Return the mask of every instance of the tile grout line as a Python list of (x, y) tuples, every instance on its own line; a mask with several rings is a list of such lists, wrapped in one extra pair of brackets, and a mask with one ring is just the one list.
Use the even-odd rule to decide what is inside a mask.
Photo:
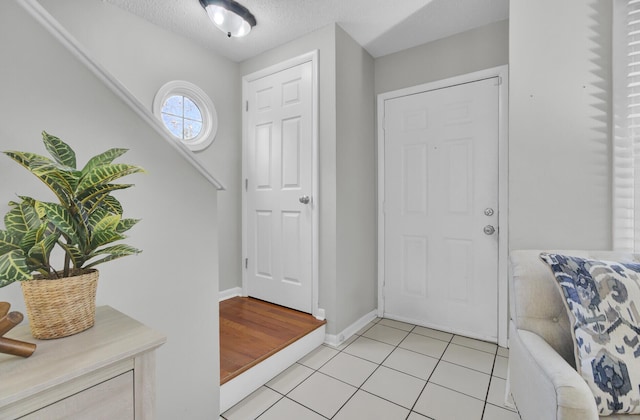
[[(374, 370), (360, 386), (356, 387), (355, 391), (338, 409), (331, 417), (331, 419), (335, 418), (335, 417), (355, 395), (359, 391), (361, 386), (372, 375), (378, 369), (379, 365)], [(346, 347), (339, 351), (339, 353), (344, 353), (354, 357), (359, 357), (343, 351), (350, 346), (353, 342)], [(375, 324), (368, 328), (361, 334), (355, 334), (361, 336), (376, 325), (378, 325), (379, 319)], [(326, 375), (336, 380), (346, 383), (337, 378), (333, 378), (331, 375)], [(367, 359), (361, 358), (363, 361)], [(357, 339), (353, 341), (355, 342), (357, 340)], [(352, 386), (354, 385), (348, 384)], [(371, 362), (370, 360), (367, 361)], [(318, 372), (321, 373), (323, 372)]]
[[(412, 333), (419, 335), (423, 337), (429, 338), (447, 343), (447, 345), (437, 360), (433, 370), (426, 381), (424, 386), (418, 397), (410, 409), (409, 414), (414, 411), (415, 405), (429, 382), (433, 374), (440, 363), (443, 362), (447, 363), (489, 376), (489, 385), (486, 392), (484, 402), (483, 400), (455, 389), (450, 388), (433, 382), (430, 382), (433, 384), (465, 396), (475, 399), (484, 403), (482, 415), (484, 415), (484, 409), (486, 405), (488, 393), (491, 382), (492, 375), (472, 368), (445, 360), (442, 358), (451, 344), (482, 352), (488, 354), (492, 354), (486, 351), (456, 343), (452, 341), (458, 334), (451, 334), (449, 341), (445, 341), (436, 337), (428, 336), (413, 332), (417, 326), (415, 325), (409, 331), (396, 328), (395, 329), (408, 333), (378, 365), (374, 371), (363, 383), (370, 378), (396, 349), (400, 348), (428, 357), (432, 358), (434, 357), (422, 353), (400, 347), (400, 344)], [(373, 325), (367, 329), (358, 337), (363, 337), (367, 339), (391, 346), (391, 344), (369, 337), (363, 335), (376, 325)], [(361, 390), (389, 402), (390, 402), (401, 407), (406, 408), (394, 402), (364, 390)], [(376, 363), (362, 357), (345, 352), (347, 354), (365, 361)], [(319, 372), (327, 376), (349, 385), (354, 386), (325, 373)], [(355, 392), (340, 408), (336, 414), (342, 409), (355, 394)], [(495, 358), (497, 354), (497, 345), (493, 355), (494, 357), (494, 361), (492, 365), (492, 373), (493, 371), (493, 365), (495, 365)], [(406, 374), (407, 373), (391, 368), (389, 368), (395, 371)], [(425, 380), (408, 374), (407, 375), (421, 380)], [(339, 351), (342, 352), (353, 343)], [(356, 390), (356, 392), (360, 390), (361, 386)], [(381, 324), (388, 327), (393, 328), (384, 324)], [(375, 324), (378, 325), (379, 321)], [(424, 414), (415, 412), (422, 415)]]
[[(362, 390), (368, 394), (376, 397), (402, 408), (407, 409), (407, 408), (395, 402), (382, 397), (362, 389), (362, 387), (375, 373), (383, 364), (394, 351), (398, 348), (400, 343), (409, 336), (410, 332), (416, 327), (414, 325), (410, 331), (406, 331), (399, 329), (397, 329), (408, 333), (397, 345), (396, 344), (388, 355), (384, 357), (380, 363), (377, 363), (376, 367), (370, 375), (358, 386), (356, 390), (345, 402), (336, 412), (332, 418), (334, 418), (355, 395), (358, 391)], [(357, 357), (363, 360), (371, 361), (349, 353), (344, 353), (354, 357)], [(366, 338), (386, 344), (390, 345), (392, 344), (387, 343), (367, 337)], [(412, 413), (410, 408), (407, 417)], [(372, 327), (368, 328), (365, 332), (372, 328)], [(379, 321), (375, 324), (378, 325)], [(343, 349), (344, 351), (348, 346)], [(360, 335), (361, 338), (364, 335)], [(333, 379), (340, 380), (335, 378)]]
[[(405, 406), (365, 390), (362, 386), (383, 366), (390, 370), (425, 382), (416, 399), (408, 410), (407, 419), (414, 413), (424, 416), (425, 415), (414, 410), (418, 401), (423, 394), (427, 385), (431, 383), (461, 395), (480, 400), (474, 396), (431, 382), (433, 376), (437, 368), (443, 361), (449, 364), (487, 375), (488, 373), (442, 359), (452, 344), (469, 349), (493, 355), (493, 361), (491, 371), (489, 375), (489, 385), (485, 394), (482, 415), (484, 417), (487, 405), (490, 404), (498, 409), (503, 408), (488, 401), (489, 393), (496, 369), (497, 357), (502, 357), (508, 360), (508, 356), (502, 356), (498, 354), (500, 348), (498, 345), (492, 353), (472, 346), (454, 342), (455, 337), (459, 335), (445, 332), (451, 336), (447, 341), (437, 337), (416, 332), (418, 325), (403, 323), (407, 326), (411, 325), (411, 329), (400, 328), (380, 322), (386, 318), (375, 318), (366, 329), (358, 331), (352, 341), (341, 349), (323, 343), (322, 346), (337, 351), (316, 369), (297, 361), (292, 366), (299, 365), (308, 369), (312, 372), (300, 382), (284, 394), (266, 384), (262, 385), (267, 389), (274, 391), (279, 397), (274, 403), (270, 405), (259, 414), (258, 418), (262, 416), (285, 398), (290, 401), (324, 418), (329, 418), (288, 396), (316, 373), (338, 381), (356, 389), (329, 419), (335, 418), (341, 411), (353, 398), (359, 390), (403, 409), (408, 409)], [(375, 364), (375, 368), (362, 382), (359, 386), (354, 386), (329, 374), (319, 371), (341, 353), (371, 363)], [(383, 365), (398, 348), (403, 350), (436, 360), (434, 367), (426, 380), (395, 368)], [(391, 351), (379, 362), (375, 362), (360, 356), (345, 351), (360, 337), (393, 347)], [(399, 346), (412, 334), (446, 343), (445, 348), (437, 359), (430, 355)], [(396, 345), (378, 339), (365, 336), (365, 334), (378, 325), (406, 333)], [(518, 411), (504, 410), (515, 414), (519, 416)], [(220, 418), (228, 420), (224, 415), (220, 414)], [(430, 330), (432, 328), (422, 327)]]
[(485, 399), (483, 407), (481, 419), (485, 420), (484, 419), (486, 408), (488, 402), (488, 398), (491, 387), (493, 380), (493, 372), (495, 369), (496, 360), (497, 354), (497, 347), (494, 356), (494, 360), (493, 362), (491, 371), (489, 384), (485, 395)]
[[(257, 418), (263, 415), (277, 403), (285, 398), (327, 419), (327, 417), (307, 406), (289, 397), (288, 395), (308, 380), (313, 374), (317, 373), (322, 374), (331, 378), (336, 379), (319, 371), (325, 365), (343, 351), (335, 349), (338, 352), (332, 356), (319, 366), (317, 369), (303, 364), (297, 361), (291, 366), (298, 364), (307, 368), (311, 369), (313, 372), (298, 384), (295, 386), (285, 394), (282, 393), (272, 388), (265, 384), (263, 386), (277, 393), (281, 396), (275, 403), (270, 406), (260, 414)], [(324, 346), (322, 343), (321, 346)], [(326, 346), (324, 347), (331, 348)]]
[[(440, 341), (447, 344), (447, 348), (446, 346), (444, 352), (449, 348), (449, 343), (458, 346), (463, 347), (467, 349), (478, 351), (482, 353), (491, 355), (492, 353), (475, 348), (461, 345), (457, 343), (453, 343), (452, 341), (445, 341), (441, 339), (429, 336), (422, 335), (417, 333), (412, 333), (420, 336)], [(491, 376), (492, 374), (464, 365), (454, 362), (446, 360), (441, 360), (447, 363), (460, 367), (464, 368), (480, 373)], [(399, 344), (395, 345), (394, 350), (391, 352), (395, 351), (395, 349), (400, 348), (408, 351), (435, 359), (433, 356), (410, 349), (399, 346), (408, 336), (411, 332), (407, 336), (401, 340)], [(369, 337), (363, 335), (359, 337), (361, 337), (384, 344), (391, 346), (394, 346), (392, 344)], [(377, 363), (362, 357), (347, 352), (345, 353), (373, 363)], [(439, 362), (442, 358), (443, 353), (438, 360)], [(456, 336), (454, 333), (451, 340)], [(340, 351), (346, 350), (347, 347)], [(414, 377), (415, 375), (407, 374)], [(494, 353), (494, 359), (496, 357)], [(415, 378), (422, 379), (417, 377)], [(386, 358), (382, 361), (386, 360)]]
[(453, 334), (447, 343), (447, 345), (440, 356), (428, 378), (420, 393), (414, 402), (410, 411), (411, 414), (411, 412), (415, 412), (419, 414), (424, 416), (425, 415), (421, 413), (414, 410), (416, 405), (420, 398), (423, 394), (432, 377), (441, 361), (444, 354), (448, 348), (452, 341), (455, 336)]
[[(341, 382), (353, 387), (353, 385), (320, 371), (321, 368), (323, 367), (345, 350), (348, 346), (342, 349), (333, 348), (325, 345), (325, 347), (336, 350), (338, 352), (330, 357), (327, 361), (323, 363), (316, 369), (310, 367), (306, 365), (297, 362), (295, 362), (313, 370), (311, 374), (297, 385), (287, 392), (283, 397), (288, 399), (306, 408), (322, 417), (327, 418), (327, 417), (323, 415), (301, 403), (287, 396), (305, 382), (312, 376), (316, 373), (321, 374), (330, 378)], [(360, 388), (357, 387), (356, 391), (345, 401), (331, 418), (335, 417), (340, 410), (346, 405)], [(367, 331), (377, 324), (379, 320), (370, 327), (366, 329), (363, 333)], [(348, 353), (344, 353), (354, 357), (358, 357)], [(355, 333), (355, 335), (362, 336), (362, 334)], [(278, 391), (274, 390), (274, 391), (279, 393)], [(320, 344), (323, 346), (325, 344)], [(263, 412), (261, 415), (265, 413)]]

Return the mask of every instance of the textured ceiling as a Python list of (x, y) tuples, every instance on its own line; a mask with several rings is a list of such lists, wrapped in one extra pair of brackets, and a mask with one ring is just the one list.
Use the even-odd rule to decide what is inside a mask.
[(257, 24), (249, 35), (243, 38), (229, 38), (212, 24), (198, 0), (103, 0), (126, 10), (162, 27), (191, 39), (197, 43), (234, 61), (242, 61), (332, 23), (337, 23), (374, 57), (382, 56), (493, 22), (508, 18), (508, 0), (282, 0), (238, 0), (256, 16)]

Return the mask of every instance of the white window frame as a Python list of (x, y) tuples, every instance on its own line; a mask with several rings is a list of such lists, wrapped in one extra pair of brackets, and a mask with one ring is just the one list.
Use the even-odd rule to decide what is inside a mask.
[[(180, 141), (192, 151), (199, 151), (204, 149), (210, 145), (215, 138), (218, 127), (218, 122), (217, 113), (213, 102), (203, 90), (194, 84), (183, 80), (175, 80), (167, 83), (159, 89), (154, 98), (152, 110), (155, 116), (160, 119), (162, 127), (173, 137)], [(189, 98), (199, 109), (202, 115), (202, 128), (199, 134), (195, 137), (191, 139), (184, 139), (178, 138), (165, 127), (161, 117), (162, 108), (167, 99), (173, 96), (183, 96)]]

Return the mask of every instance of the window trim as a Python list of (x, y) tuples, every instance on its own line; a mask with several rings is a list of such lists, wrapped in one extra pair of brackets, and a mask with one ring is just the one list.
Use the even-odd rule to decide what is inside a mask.
[[(214, 140), (217, 133), (218, 125), (217, 113), (213, 102), (203, 90), (194, 84), (183, 80), (175, 80), (166, 83), (159, 89), (154, 98), (152, 109), (153, 113), (160, 121), (162, 128), (173, 138), (180, 141), (192, 151), (200, 151), (208, 147)], [(161, 116), (163, 104), (170, 96), (185, 96), (194, 102), (201, 112), (202, 118), (202, 130), (197, 136), (191, 139), (182, 139), (178, 138), (165, 127)]]

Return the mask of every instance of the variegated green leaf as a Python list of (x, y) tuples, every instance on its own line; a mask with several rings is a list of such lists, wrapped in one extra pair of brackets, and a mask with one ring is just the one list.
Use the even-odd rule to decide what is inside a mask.
[(9, 232), (5, 230), (0, 230), (0, 254), (4, 254), (9, 252), (13, 250), (20, 250), (19, 244), (20, 240)]
[(123, 233), (129, 230), (130, 229), (142, 219), (121, 219), (116, 229), (117, 233)]
[(38, 228), (42, 223), (34, 207), (25, 202), (22, 202), (17, 205), (6, 214), (4, 220), (6, 230), (16, 237), (20, 238), (29, 231)]
[(59, 242), (59, 244), (65, 251), (70, 258), (74, 268), (81, 268), (87, 258), (75, 247), (71, 245)]
[[(38, 214), (38, 217), (42, 220), (43, 220), (45, 216), (44, 209), (41, 204), (43, 204), (41, 202), (33, 198), (29, 197), (25, 195), (21, 195), (20, 198), (22, 199), (22, 203), (30, 206), (34, 208)], [(15, 204), (18, 205), (20, 204)]]
[(54, 162), (51, 159), (44, 156), (33, 153), (28, 152), (12, 151), (4, 151), (3, 153), (24, 167), (30, 170), (32, 164), (36, 162), (45, 163), (50, 163)]
[(78, 207), (77, 209), (79, 217), (78, 226), (78, 246), (86, 252), (89, 252), (91, 233), (90, 220), (89, 222), (90, 215), (85, 207), (80, 203), (78, 203)]
[(112, 148), (100, 154), (95, 156), (89, 160), (82, 170), (83, 174), (85, 174), (92, 169), (96, 167), (111, 163), (117, 158), (121, 156), (128, 151), (128, 149), (118, 148)]
[[(18, 197), (22, 200), (22, 202), (31, 206), (35, 206), (37, 201), (33, 198), (32, 197), (19, 195)], [(15, 205), (19, 205), (21, 203), (11, 202), (9, 203), (15, 206)]]
[(52, 235), (46, 236), (36, 243), (34, 245), (29, 251), (27, 255), (31, 263), (35, 265), (36, 264), (43, 267), (47, 267), (50, 265), (49, 260), (50, 255), (53, 248), (57, 242), (60, 235), (61, 234), (57, 233)]
[(56, 203), (42, 203), (46, 213), (47, 219), (66, 237), (73, 243), (79, 243), (78, 235), (77, 224), (72, 217), (69, 211), (64, 207)]
[(61, 164), (72, 168), (76, 168), (76, 157), (75, 153), (70, 146), (57, 137), (49, 134), (43, 130), (42, 135), (43, 141), (47, 150), (56, 161)]
[(114, 180), (127, 175), (144, 171), (141, 167), (127, 164), (107, 164), (91, 168), (83, 175), (76, 190), (76, 194), (79, 196), (86, 190), (100, 185), (109, 183)]
[(100, 185), (96, 187), (85, 190), (82, 194), (78, 195), (78, 199), (85, 203), (92, 201), (101, 201), (102, 198), (108, 194), (113, 191), (125, 189), (134, 185), (132, 184), (107, 184), (103, 185)]
[(127, 238), (123, 235), (118, 233), (119, 232), (113, 231), (108, 230), (106, 231), (93, 232), (91, 240), (91, 248), (95, 249), (99, 247), (120, 240)]
[(110, 195), (105, 197), (100, 205), (101, 207), (109, 212), (114, 214), (118, 214), (122, 215), (123, 209), (121, 203), (113, 196)]
[(115, 232), (122, 217), (118, 214), (108, 214), (96, 223), (93, 227), (93, 233), (94, 235), (100, 232), (105, 231), (111, 231)]
[(60, 235), (60, 233), (54, 225), (50, 222), (46, 222), (41, 225), (36, 229), (31, 230), (24, 235), (20, 242), (20, 248), (26, 253), (37, 243), (52, 235), (58, 238)]
[(39, 218), (42, 220), (46, 218), (46, 208), (43, 202), (39, 201), (34, 201), (33, 206)]
[(38, 229), (33, 229), (24, 234), (21, 239), (19, 243), (20, 248), (25, 254), (34, 246), (38, 239)]
[(0, 256), (0, 288), (1, 288), (16, 281), (24, 280), (32, 278), (31, 271), (24, 255), (20, 250), (14, 250)]
[[(49, 187), (62, 203), (66, 203), (70, 202), (72, 195), (70, 188), (71, 186), (65, 178), (59, 174), (56, 176), (51, 173), (46, 173), (38, 174), (34, 173), (43, 183)], [(55, 163), (50, 159), (36, 154), (23, 152), (10, 151), (6, 151), (5, 154), (33, 173), (33, 168), (38, 168)]]
[(54, 162), (48, 163), (38, 162), (34, 162), (30, 167), (31, 172), (39, 178), (46, 181), (58, 190), (63, 190), (66, 197), (73, 197), (75, 189), (76, 188), (81, 177), (81, 172), (69, 167), (64, 166)]
[(106, 257), (92, 262), (83, 268), (90, 268), (102, 263), (126, 256), (131, 255), (136, 255), (142, 252), (141, 250), (122, 244), (110, 247), (107, 247), (96, 251), (89, 257), (91, 258), (95, 257), (99, 255), (107, 255)]
[(102, 219), (111, 214), (110, 212), (109, 212), (105, 209), (101, 207), (97, 207), (93, 212), (89, 213), (88, 225), (92, 233), (95, 229), (95, 227)]

